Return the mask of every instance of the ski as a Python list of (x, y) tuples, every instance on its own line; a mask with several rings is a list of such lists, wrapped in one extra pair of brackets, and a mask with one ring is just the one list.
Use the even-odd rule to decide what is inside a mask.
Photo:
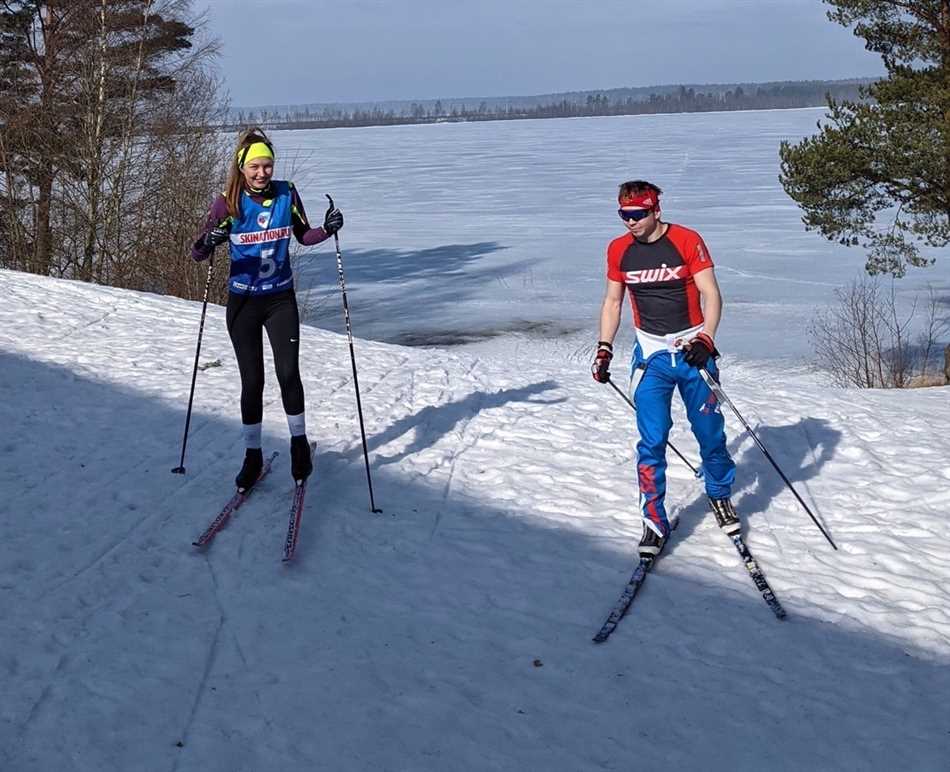
[(287, 532), (284, 545), (283, 562), (289, 562), (294, 556), (298, 539), (303, 508), (304, 498), (306, 490), (306, 480), (296, 483)]
[(608, 639), (628, 610), (633, 600), (641, 586), (654, 561), (652, 558), (642, 558), (631, 576), (620, 597), (601, 628), (592, 640), (596, 643), (602, 643)]
[[(298, 541), (307, 484), (307, 479), (296, 482), (290, 513), (287, 532), (284, 544), (284, 550), (282, 562), (288, 562), (293, 559)], [(315, 449), (316, 443), (311, 441), (310, 446), (311, 457)]]
[(778, 619), (785, 618), (786, 612), (774, 594), (763, 573), (742, 538), (741, 533), (728, 536), (735, 546), (756, 587), (769, 607)]
[(762, 571), (742, 538), (740, 520), (729, 498), (720, 498), (708, 497), (718, 526), (734, 544), (756, 587), (762, 595), (765, 601), (778, 619), (783, 619), (786, 613), (771, 589)]
[(202, 548), (207, 547), (218, 533), (225, 525), (231, 516), (244, 502), (270, 470), (274, 460), (279, 454), (275, 451), (266, 459), (254, 486), (245, 490), (238, 489), (228, 502), (200, 536), (192, 543), (194, 547)]

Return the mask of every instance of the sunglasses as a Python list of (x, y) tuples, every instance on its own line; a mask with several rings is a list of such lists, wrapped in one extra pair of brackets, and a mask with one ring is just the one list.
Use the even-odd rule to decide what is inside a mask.
[(643, 209), (631, 210), (619, 209), (618, 212), (619, 216), (625, 221), (638, 221), (644, 219), (653, 213), (653, 209)]

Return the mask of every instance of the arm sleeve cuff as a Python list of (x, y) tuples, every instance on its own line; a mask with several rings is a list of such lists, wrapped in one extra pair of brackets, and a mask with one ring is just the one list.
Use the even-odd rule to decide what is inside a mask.
[(305, 246), (311, 246), (319, 244), (326, 240), (329, 236), (324, 230), (322, 226), (307, 230), (298, 237), (298, 241)]

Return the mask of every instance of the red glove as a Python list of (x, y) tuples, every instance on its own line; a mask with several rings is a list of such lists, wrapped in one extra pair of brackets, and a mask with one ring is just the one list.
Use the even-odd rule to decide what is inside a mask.
[(611, 343), (604, 341), (599, 341), (597, 351), (591, 369), (594, 380), (600, 383), (608, 383), (610, 380), (609, 366), (613, 356)]
[(693, 338), (688, 343), (689, 348), (684, 352), (684, 359), (686, 363), (698, 369), (703, 369), (706, 365), (710, 357), (718, 357), (719, 353), (716, 349), (712, 338), (705, 333), (700, 332)]

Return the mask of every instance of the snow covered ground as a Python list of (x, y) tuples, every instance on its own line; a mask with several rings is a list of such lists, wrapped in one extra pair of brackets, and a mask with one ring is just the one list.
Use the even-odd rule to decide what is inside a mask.
[[(228, 496), (241, 458), (237, 374), (220, 307), (210, 307), (201, 361), (222, 363), (200, 372), (185, 477), (168, 473), (177, 464), (200, 304), (0, 270), (0, 689), (0, 768), (5, 772), (268, 772), (272, 770), (947, 770), (950, 757), (950, 517), (949, 388), (895, 392), (827, 390), (806, 373), (733, 356), (723, 361), (724, 385), (841, 547), (833, 552), (748, 438), (726, 417), (739, 472), (735, 497), (748, 542), (790, 615), (779, 623), (764, 605), (730, 543), (714, 526), (697, 482), (671, 457), (669, 503), (681, 524), (624, 622), (602, 647), (590, 642), (633, 568), (639, 534), (630, 408), (588, 376), (589, 348), (564, 335), (533, 347), (499, 339), (474, 351), (408, 348), (358, 340), (357, 354), (379, 515), (370, 514), (345, 337), (305, 328), (301, 347), (310, 433), (319, 446), (296, 563), (279, 561), (290, 493), (285, 425), (272, 377), (265, 397), (265, 445), (281, 452), (274, 471), (204, 555), (189, 545)], [(671, 440), (694, 460), (695, 444), (680, 419)], [(350, 300), (357, 331), (368, 310), (358, 295)]]

